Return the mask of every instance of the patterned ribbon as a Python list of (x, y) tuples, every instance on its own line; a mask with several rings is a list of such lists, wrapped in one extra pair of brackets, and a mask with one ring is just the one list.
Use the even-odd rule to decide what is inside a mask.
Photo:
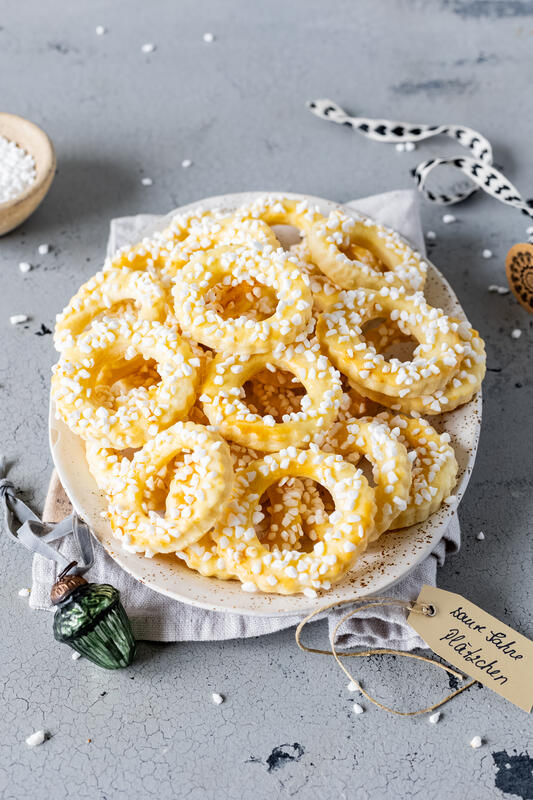
[[(311, 111), (319, 117), (348, 127), (374, 141), (393, 143), (418, 142), (439, 135), (449, 136), (471, 152), (472, 156), (430, 159), (420, 163), (412, 172), (419, 189), (430, 201), (444, 205), (450, 205), (460, 202), (481, 189), (494, 198), (519, 210), (533, 219), (533, 200), (525, 201), (512, 183), (498, 170), (494, 167), (491, 143), (482, 135), (476, 131), (467, 127), (455, 125), (435, 125), (417, 124), (380, 119), (373, 119), (350, 116), (334, 102), (328, 99), (321, 99), (307, 103)], [(443, 165), (454, 166), (469, 178), (473, 185), (465, 190), (446, 194), (436, 194), (426, 187), (426, 183), (430, 173), (438, 167)]]
[(81, 556), (80, 562), (68, 570), (69, 574), (83, 575), (94, 564), (94, 554), (91, 535), (88, 526), (74, 513), (57, 524), (42, 522), (34, 513), (17, 495), (14, 485), (5, 476), (5, 462), (0, 459), (0, 509), (2, 509), (6, 530), (11, 537), (31, 551), (57, 563), (63, 571), (72, 562), (50, 544), (69, 535), (73, 535)]

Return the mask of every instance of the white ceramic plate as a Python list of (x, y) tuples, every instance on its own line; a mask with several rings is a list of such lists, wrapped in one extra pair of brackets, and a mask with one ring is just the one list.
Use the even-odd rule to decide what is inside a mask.
[[(441, 537), (453, 512), (453, 508), (445, 504), (425, 522), (397, 532), (384, 534), (354, 566), (341, 582), (312, 600), (302, 595), (288, 596), (244, 593), (237, 581), (223, 581), (204, 577), (190, 570), (174, 556), (157, 556), (151, 559), (124, 551), (112, 536), (109, 523), (100, 516), (106, 506), (103, 494), (97, 487), (88, 469), (82, 440), (70, 432), (64, 423), (55, 419), (54, 406), (51, 402), (49, 421), (51, 452), (61, 481), (77, 513), (87, 521), (96, 537), (115, 561), (130, 574), (154, 590), (183, 602), (208, 609), (252, 615), (275, 615), (298, 614), (314, 610), (324, 603), (381, 593), (402, 578), (430, 553)], [(473, 467), (480, 432), (482, 404), (480, 392), (469, 404), (431, 422), (440, 430), (446, 429), (450, 434), (459, 465), (458, 483), (455, 492), (459, 501), (464, 493)], [(466, 318), (447, 280), (430, 263), (425, 291), (428, 301), (457, 317)], [(255, 192), (210, 198), (201, 202), (201, 207), (231, 210), (270, 192)], [(325, 215), (338, 206), (334, 203), (319, 198), (282, 194), (307, 200), (317, 205)], [(176, 210), (182, 212), (196, 208), (200, 204), (194, 203)], [(342, 207), (347, 214), (353, 213), (349, 207)], [(163, 221), (157, 228), (165, 227)]]

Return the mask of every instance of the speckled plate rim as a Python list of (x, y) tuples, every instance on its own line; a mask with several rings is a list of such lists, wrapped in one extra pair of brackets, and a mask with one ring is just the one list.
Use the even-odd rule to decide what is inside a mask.
[[(157, 556), (151, 559), (122, 550), (112, 535), (109, 523), (100, 515), (105, 509), (104, 497), (89, 472), (81, 439), (73, 434), (62, 421), (55, 419), (54, 403), (51, 399), (49, 419), (50, 448), (58, 475), (76, 512), (88, 522), (95, 537), (114, 561), (134, 578), (155, 591), (184, 603), (210, 610), (256, 616), (301, 615), (317, 610), (326, 602), (344, 602), (351, 599), (383, 593), (407, 575), (431, 552), (442, 537), (456, 506), (444, 505), (425, 522), (396, 533), (385, 534), (372, 546), (339, 583), (328, 592), (321, 592), (315, 600), (299, 595), (286, 596), (243, 592), (237, 582), (204, 577), (190, 570), (180, 561), (172, 556)], [(480, 391), (469, 404), (445, 415), (445, 425), (442, 418), (434, 418), (435, 427), (450, 432), (459, 464), (458, 482), (454, 492), (458, 503), (464, 494), (474, 465), (481, 425), (482, 399)], [(200, 208), (220, 208), (230, 210), (264, 195), (278, 195), (308, 201), (317, 206), (324, 213), (340, 208), (350, 215), (355, 209), (317, 197), (284, 192), (264, 191), (223, 195), (205, 199), (176, 209), (156, 224), (160, 230), (173, 215)], [(429, 301), (442, 307), (448, 313), (465, 319), (465, 314), (448, 282), (430, 261), (425, 292)], [(151, 226), (143, 235), (148, 235), (157, 228)]]

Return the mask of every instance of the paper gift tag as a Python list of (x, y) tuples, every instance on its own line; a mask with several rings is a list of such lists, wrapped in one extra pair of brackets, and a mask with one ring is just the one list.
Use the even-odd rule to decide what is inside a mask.
[(433, 651), (462, 672), (467, 674), (529, 713), (533, 705), (533, 641), (518, 633), (460, 595), (424, 584), (416, 603), (434, 607), (436, 613), (431, 616), (415, 611), (410, 612), (407, 621)]

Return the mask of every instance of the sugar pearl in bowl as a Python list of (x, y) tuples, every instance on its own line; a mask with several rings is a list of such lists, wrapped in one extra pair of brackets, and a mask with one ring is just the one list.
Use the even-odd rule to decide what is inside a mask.
[(55, 153), (51, 141), (44, 131), (32, 122), (21, 117), (7, 113), (0, 113), (0, 236), (9, 232), (21, 224), (34, 212), (45, 196), (52, 182), (56, 167)]

